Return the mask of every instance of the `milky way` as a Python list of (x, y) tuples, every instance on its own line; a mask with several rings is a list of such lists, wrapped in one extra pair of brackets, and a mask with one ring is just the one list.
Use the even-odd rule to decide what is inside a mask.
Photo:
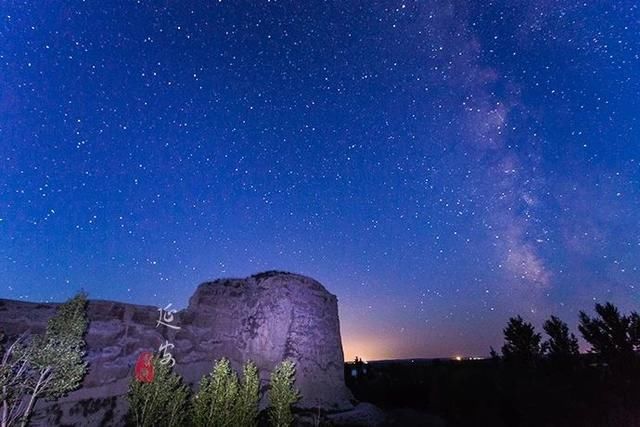
[(537, 324), (553, 312), (575, 327), (577, 311), (609, 299), (627, 311), (640, 305), (640, 11), (635, 2), (509, 1), (344, 2), (218, 1), (21, 2), (6, 0), (0, 4), (0, 298), (61, 302), (82, 288), (93, 298), (184, 308), (197, 283), (217, 277), (242, 276), (273, 269), (298, 272), (316, 278), (338, 296), (346, 357), (384, 358), (488, 354), (489, 345), (498, 346), (506, 318), (517, 313)]

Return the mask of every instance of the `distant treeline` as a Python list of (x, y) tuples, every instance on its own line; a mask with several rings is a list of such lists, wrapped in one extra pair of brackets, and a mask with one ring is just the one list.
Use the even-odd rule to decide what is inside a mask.
[[(635, 312), (624, 315), (613, 303), (595, 304), (595, 316), (580, 311), (578, 330), (590, 347), (589, 353), (580, 355), (577, 339), (565, 322), (554, 316), (543, 323), (544, 336), (520, 316), (510, 318), (504, 330), (504, 342), (499, 353), (491, 348), (491, 358), (483, 360), (444, 361), (436, 360), (429, 363), (414, 363), (406, 362), (363, 365), (362, 361), (348, 365), (346, 379), (356, 398), (390, 409), (410, 407), (440, 417), (447, 426), (595, 426), (628, 427), (640, 426), (640, 316)], [(355, 368), (358, 372), (355, 377), (350, 370)]]

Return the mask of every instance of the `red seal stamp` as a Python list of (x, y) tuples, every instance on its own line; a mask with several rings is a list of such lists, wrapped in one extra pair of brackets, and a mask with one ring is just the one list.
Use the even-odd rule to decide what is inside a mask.
[(149, 383), (153, 381), (155, 372), (154, 371), (154, 367), (152, 361), (153, 356), (151, 352), (144, 352), (139, 355), (135, 367), (135, 377), (137, 381)]

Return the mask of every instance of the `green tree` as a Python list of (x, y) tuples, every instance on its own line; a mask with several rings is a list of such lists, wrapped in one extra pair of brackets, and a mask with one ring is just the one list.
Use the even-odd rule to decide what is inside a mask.
[(551, 360), (556, 363), (567, 364), (579, 354), (579, 348), (577, 339), (573, 333), (570, 333), (567, 324), (555, 316), (552, 316), (543, 323), (543, 328), (549, 337), (549, 339), (543, 343), (543, 348)]
[(253, 362), (249, 361), (244, 364), (242, 382), (240, 386), (236, 412), (237, 414), (237, 425), (241, 427), (255, 427), (257, 423), (259, 403), (259, 394), (260, 384), (257, 367)]
[(193, 398), (192, 417), (193, 425), (200, 427), (235, 427), (237, 418), (236, 406), (236, 402), (239, 396), (239, 386), (238, 379), (231, 367), (229, 362), (226, 358), (222, 358), (215, 363), (212, 372), (201, 379), (199, 389)]
[(83, 360), (85, 343), (84, 337), (88, 324), (86, 313), (87, 298), (85, 293), (80, 293), (57, 308), (56, 314), (48, 321), (45, 334), (34, 337), (28, 344), (22, 336), (4, 352), (0, 364), (0, 380), (2, 404), (1, 425), (7, 427), (19, 423), (24, 427), (28, 423), (36, 401), (40, 398), (54, 399), (65, 395), (79, 386), (87, 370), (87, 363)]
[(535, 362), (541, 356), (541, 335), (536, 333), (533, 325), (523, 320), (519, 315), (510, 319), (505, 329), (503, 330), (505, 342), (502, 348), (502, 353), (506, 361), (528, 364)]
[(603, 305), (599, 304), (594, 305), (597, 316), (593, 318), (581, 311), (579, 315), (579, 330), (585, 339), (592, 347), (591, 351), (599, 355), (603, 361), (622, 367), (636, 358), (636, 352), (640, 350), (640, 317), (636, 311), (627, 316), (621, 314), (616, 306), (608, 302)]
[(137, 426), (144, 427), (179, 427), (185, 425), (188, 413), (189, 388), (183, 384), (182, 379), (178, 374), (174, 373), (169, 365), (160, 363), (160, 358), (154, 355), (152, 362), (154, 369), (154, 377), (152, 382), (139, 382), (135, 377), (131, 380), (127, 397), (130, 406), (129, 415), (131, 422)]
[(279, 364), (271, 374), (270, 380), (269, 401), (270, 399), (269, 417), (271, 426), (276, 427), (287, 427), (291, 426), (294, 420), (290, 407), (300, 399), (299, 392), (294, 388), (295, 376), (295, 364), (289, 360), (285, 360)]

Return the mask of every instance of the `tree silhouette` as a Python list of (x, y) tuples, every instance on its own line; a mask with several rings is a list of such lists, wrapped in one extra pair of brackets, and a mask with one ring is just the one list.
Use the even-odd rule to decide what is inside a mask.
[(505, 343), (502, 347), (502, 353), (505, 361), (516, 362), (526, 364), (532, 363), (541, 356), (541, 335), (536, 333), (533, 325), (523, 320), (519, 315), (510, 319), (504, 331)]
[(499, 360), (500, 358), (500, 356), (496, 350), (491, 346), (490, 347), (490, 358), (493, 360)]
[(636, 311), (627, 316), (621, 314), (616, 306), (608, 302), (603, 305), (595, 304), (595, 310), (598, 316), (593, 318), (581, 311), (579, 315), (580, 322), (579, 329), (584, 338), (592, 347), (591, 351), (597, 354), (605, 362), (622, 366), (634, 359), (636, 351), (640, 350), (640, 317)]
[(544, 342), (543, 347), (550, 359), (554, 362), (562, 364), (568, 364), (573, 358), (579, 354), (579, 348), (577, 338), (573, 333), (569, 333), (569, 329), (566, 323), (555, 316), (552, 316), (544, 322), (543, 329), (550, 338)]

